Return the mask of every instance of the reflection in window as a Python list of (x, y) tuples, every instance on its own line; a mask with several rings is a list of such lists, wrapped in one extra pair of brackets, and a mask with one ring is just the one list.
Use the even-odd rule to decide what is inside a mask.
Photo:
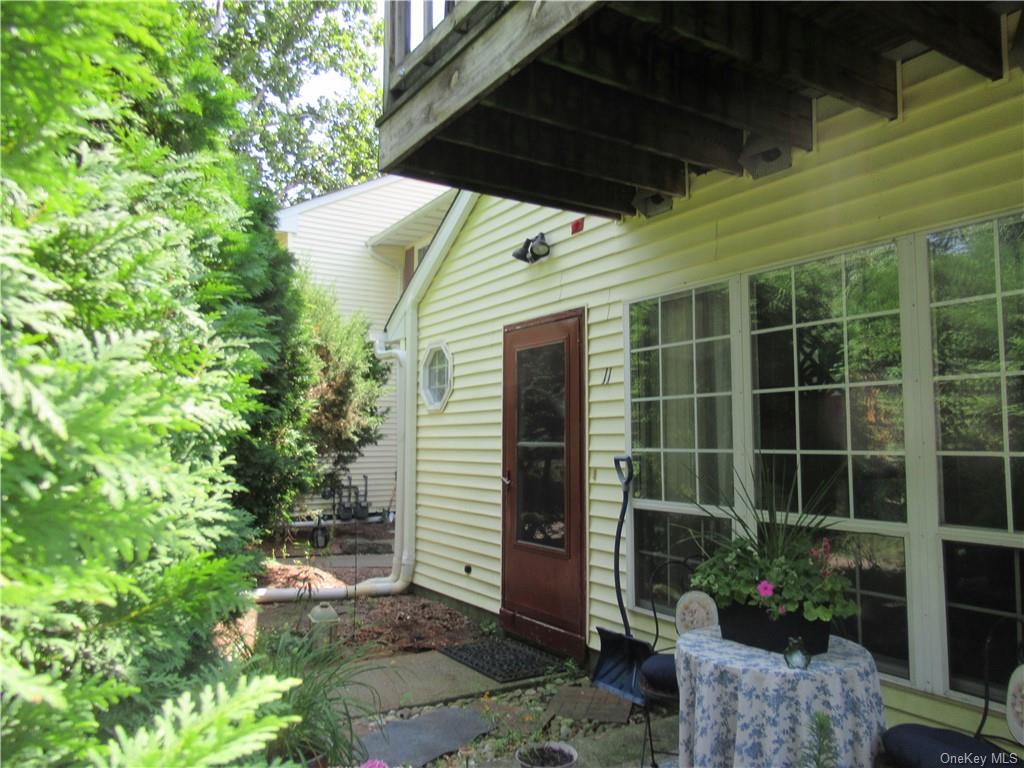
[(728, 285), (718, 285), (636, 303), (629, 307), (630, 344), (631, 441), (635, 467), (634, 495), (638, 498), (720, 505), (733, 503), (732, 370)]
[[(755, 475), (759, 482), (763, 472), (772, 478), (777, 509), (806, 512), (811, 498), (821, 500), (816, 512), (838, 516), (905, 522), (906, 516), (903, 379), (899, 308), (898, 264), (895, 246), (890, 244), (757, 274), (750, 280), (754, 403)], [(755, 501), (765, 507), (767, 500), (758, 481)]]
[(833, 631), (863, 645), (871, 651), (880, 671), (902, 677), (909, 677), (909, 649), (907, 607), (905, 545), (902, 537), (869, 534), (837, 533), (833, 540), (832, 566), (848, 575), (853, 587), (849, 596), (858, 603), (859, 614), (833, 622)]
[(1022, 472), (1024, 445), (1021, 439), (1021, 389), (1024, 378), (1024, 287), (1021, 262), (1024, 238), (1024, 217), (1015, 215), (997, 221), (951, 229), (927, 235), (930, 282), (934, 386), (936, 409), (940, 503), (940, 521), (945, 524), (1024, 531)]
[(653, 593), (656, 610), (673, 616), (678, 598), (689, 589), (689, 581), (692, 571), (714, 547), (713, 536), (729, 536), (730, 526), (729, 520), (704, 516), (662, 512), (638, 508), (634, 510), (634, 556), (636, 579), (636, 606), (649, 609)]
[(553, 344), (518, 350), (516, 354), (517, 392), (517, 541), (561, 549), (565, 548), (565, 368), (566, 360), (564, 343), (560, 341)]
[(1024, 553), (1017, 549), (948, 541), (943, 543), (950, 685), (952, 689), (978, 695), (983, 693), (984, 642), (990, 630), (997, 621), (1002, 621), (993, 635), (990, 659), (990, 681), (993, 701), (1005, 700), (1007, 682), (1016, 662), (1017, 645), (1024, 639), (1024, 627), (1015, 619), (1024, 618), (1022, 603), (1024, 596)]

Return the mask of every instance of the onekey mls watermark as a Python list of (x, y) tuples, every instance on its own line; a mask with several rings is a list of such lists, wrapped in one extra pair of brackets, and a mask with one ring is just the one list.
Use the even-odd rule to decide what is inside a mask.
[(987, 766), (1002, 765), (1024, 765), (1024, 759), (1014, 753), (996, 752), (986, 755), (950, 752), (943, 752), (940, 756), (941, 765)]

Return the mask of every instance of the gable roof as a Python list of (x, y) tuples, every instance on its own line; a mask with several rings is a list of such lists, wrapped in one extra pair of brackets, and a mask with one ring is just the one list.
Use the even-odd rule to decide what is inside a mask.
[(277, 231), (295, 233), (298, 229), (298, 220), (300, 215), (323, 206), (331, 204), (384, 186), (408, 180), (400, 176), (394, 175), (387, 175), (357, 185), (323, 195), (280, 210), (277, 215)]

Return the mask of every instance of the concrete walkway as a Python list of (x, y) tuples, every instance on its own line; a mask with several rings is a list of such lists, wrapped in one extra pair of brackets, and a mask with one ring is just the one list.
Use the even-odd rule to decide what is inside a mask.
[[(459, 663), (437, 651), (400, 655), (366, 662), (364, 670), (356, 675), (355, 681), (376, 690), (380, 700), (379, 711), (384, 712), (395, 709), (436, 703), (503, 690), (531, 686), (531, 680), (522, 680), (506, 683), (499, 683)], [(352, 689), (352, 697), (367, 705), (373, 705), (372, 693), (361, 685)]]

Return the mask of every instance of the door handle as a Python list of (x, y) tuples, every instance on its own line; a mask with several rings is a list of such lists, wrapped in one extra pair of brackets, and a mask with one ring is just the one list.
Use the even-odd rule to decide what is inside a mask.
[(507, 487), (511, 485), (510, 471), (506, 470), (501, 478), (503, 485)]

